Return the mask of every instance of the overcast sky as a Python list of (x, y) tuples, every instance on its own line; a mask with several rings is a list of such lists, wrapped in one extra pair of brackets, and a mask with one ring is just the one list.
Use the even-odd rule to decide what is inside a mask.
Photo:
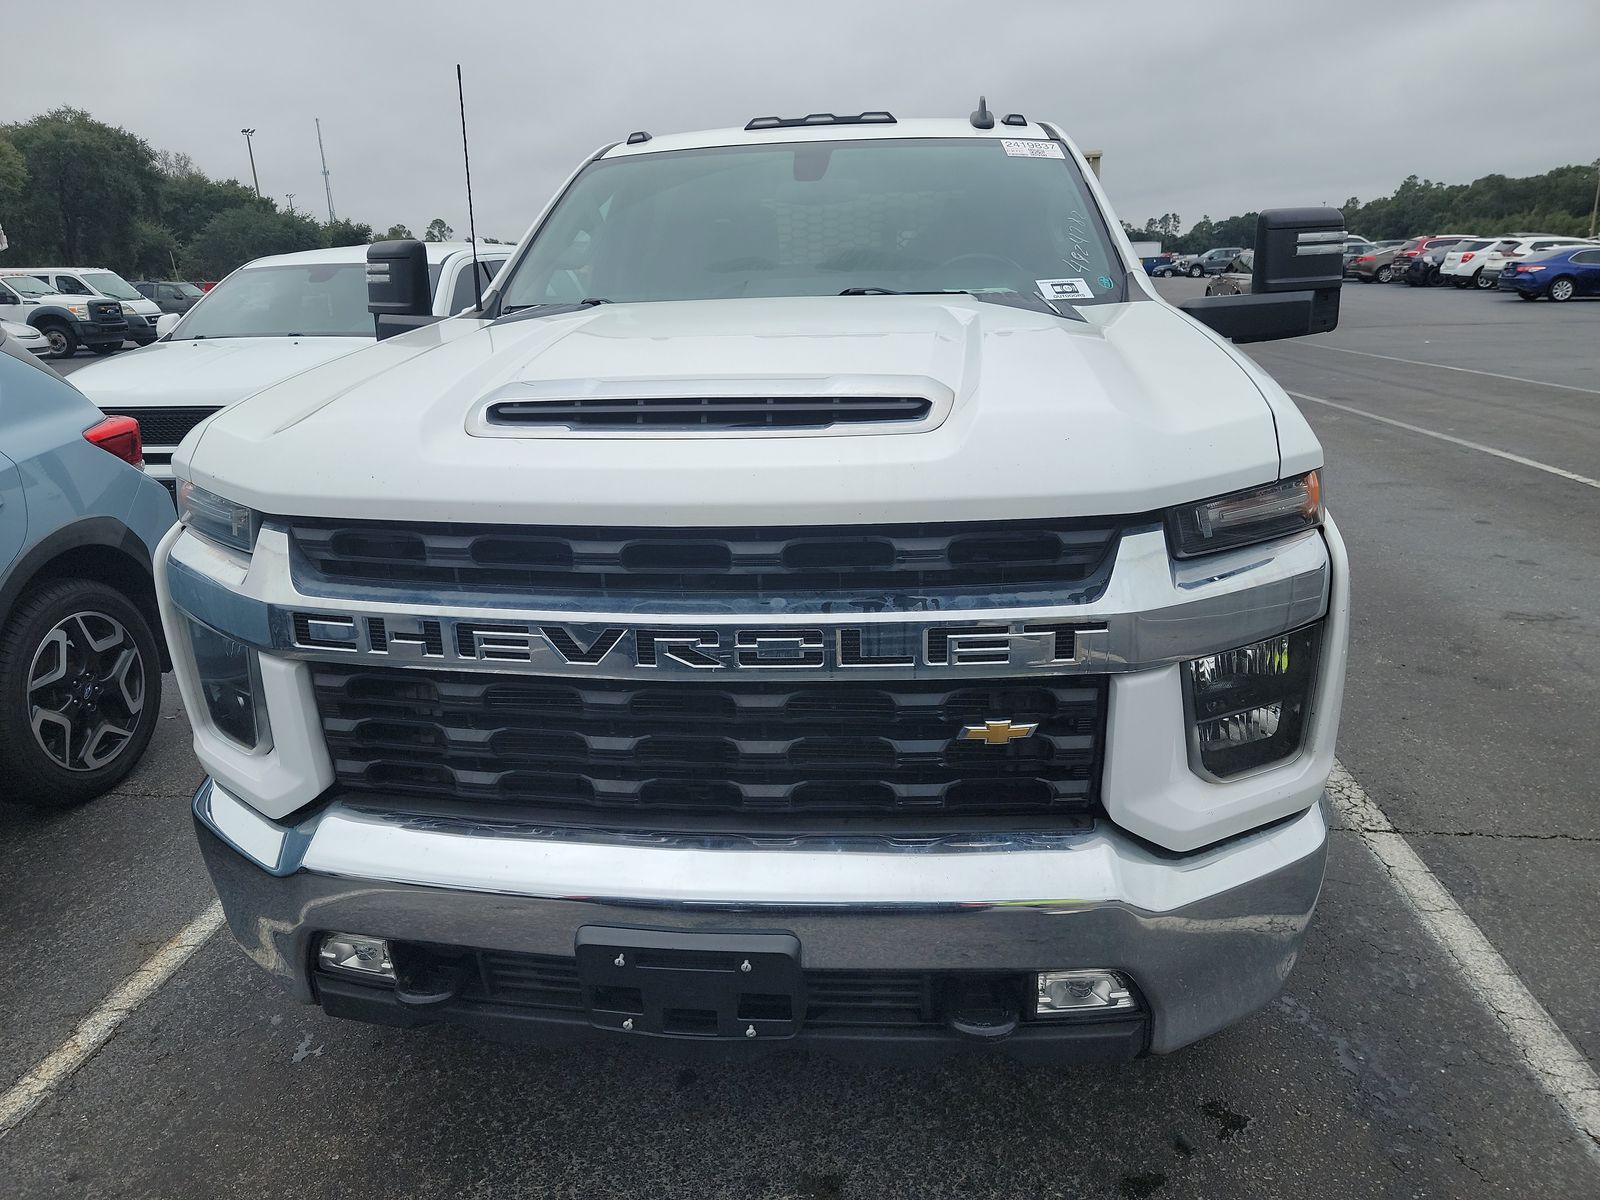
[[(242, 127), (252, 126), (262, 191), (325, 218), (313, 117), (321, 117), (337, 213), (383, 228), (398, 220), (419, 233), (437, 215), (466, 235), (453, 64), (464, 66), (480, 235), (515, 240), (581, 156), (638, 128), (662, 132), (744, 123), (750, 116), (886, 108), (901, 116), (966, 115), (982, 90), (995, 110), (1057, 121), (1082, 147), (1104, 149), (1103, 178), (1120, 216), (1134, 224), (1171, 210), (1190, 223), (1274, 205), (1333, 203), (1390, 192), (1406, 174), (1460, 183), (1493, 172), (1519, 176), (1600, 157), (1600, 0), (1346, 0), (1336, 5), (1284, 0), (1014, 0), (837, 0), (530, 3), (159, 0), (72, 22), (69, 48), (39, 42), (7, 55), (0, 81), (0, 122), (20, 119), (71, 104), (191, 158), (209, 175), (250, 180)], [(1529, 63), (1508, 79), (1498, 65), (1515, 51)], [(1405, 53), (1404, 70), (1390, 68), (1391, 50)]]

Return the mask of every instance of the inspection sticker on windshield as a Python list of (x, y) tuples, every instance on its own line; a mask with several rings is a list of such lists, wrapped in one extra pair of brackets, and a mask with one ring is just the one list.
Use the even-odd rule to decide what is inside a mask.
[(1065, 154), (1061, 145), (1055, 141), (1034, 139), (1002, 139), (1005, 155), (1014, 156), (1063, 159)]
[(1078, 300), (1093, 299), (1093, 294), (1087, 282), (1080, 278), (1036, 280), (1036, 284), (1041, 295), (1047, 300)]

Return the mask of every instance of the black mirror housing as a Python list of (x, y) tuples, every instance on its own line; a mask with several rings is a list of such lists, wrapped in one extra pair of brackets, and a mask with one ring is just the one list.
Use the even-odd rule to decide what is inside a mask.
[(376, 336), (380, 339), (432, 321), (432, 288), (428, 268), (426, 246), (413, 238), (375, 243), (368, 247), (366, 273), (369, 309), (374, 318)]
[(1324, 208), (1266, 210), (1258, 216), (1250, 295), (1209, 297), (1182, 302), (1179, 308), (1237, 344), (1329, 332), (1337, 327), (1343, 275), (1344, 221), (1340, 210)]

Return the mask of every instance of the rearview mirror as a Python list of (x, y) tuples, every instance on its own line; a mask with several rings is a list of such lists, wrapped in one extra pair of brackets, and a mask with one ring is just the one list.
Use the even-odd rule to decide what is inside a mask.
[(1330, 332), (1337, 326), (1343, 273), (1344, 221), (1339, 210), (1323, 208), (1267, 210), (1258, 215), (1250, 294), (1206, 297), (1180, 303), (1182, 311), (1238, 344)]
[(180, 322), (181, 315), (173, 313), (165, 313), (158, 318), (156, 324), (156, 332), (158, 337), (164, 337), (172, 332)]
[(432, 288), (428, 268), (426, 248), (422, 242), (412, 239), (377, 242), (368, 248), (366, 274), (369, 308), (374, 318), (376, 338), (380, 339), (435, 321), (432, 315)]

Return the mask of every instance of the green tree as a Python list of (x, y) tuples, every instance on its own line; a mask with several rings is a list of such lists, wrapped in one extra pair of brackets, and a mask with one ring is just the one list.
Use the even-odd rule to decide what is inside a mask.
[[(19, 209), (26, 189), (28, 174), (22, 153), (0, 132), (0, 226), (5, 226), (9, 217)], [(14, 227), (10, 236), (16, 235)]]
[(322, 227), (323, 245), (328, 246), (346, 246), (370, 243), (374, 240), (372, 227), (366, 223), (340, 219), (326, 223)]
[(423, 240), (429, 242), (441, 242), (448, 241), (452, 238), (454, 231), (442, 218), (434, 218), (430, 223), (425, 231)]
[(258, 257), (317, 248), (322, 245), (321, 227), (308, 217), (249, 206), (226, 209), (213, 217), (188, 245), (180, 263), (190, 278), (217, 279), (243, 263)]
[(141, 218), (133, 224), (133, 235), (128, 264), (135, 278), (172, 278), (177, 271), (177, 263), (181, 255), (180, 243), (170, 230), (159, 224)]
[(404, 224), (396, 223), (375, 240), (408, 240), (414, 238), (412, 231)]
[(60, 108), (0, 131), (23, 157), (28, 183), (14, 211), (15, 229), (7, 225), (17, 257), (132, 268), (129, 259), (135, 221), (154, 209), (158, 180), (154, 153), (145, 141), (128, 131), (105, 124), (78, 109)]
[(163, 173), (159, 187), (159, 220), (182, 244), (187, 244), (218, 214), (234, 208), (253, 208), (263, 212), (272, 211), (272, 201), (256, 196), (253, 189), (233, 179), (218, 181), (196, 173), (170, 175)]

